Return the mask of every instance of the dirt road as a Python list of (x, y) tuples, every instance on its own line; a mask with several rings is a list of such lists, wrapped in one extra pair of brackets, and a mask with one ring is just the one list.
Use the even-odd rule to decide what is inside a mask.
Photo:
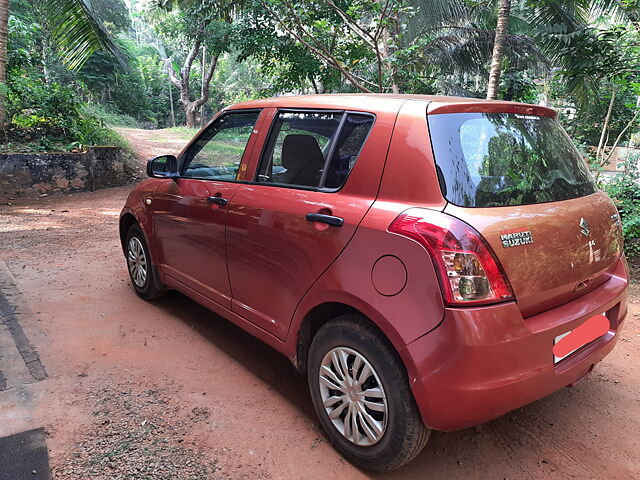
[[(125, 187), (90, 193), (48, 198), (0, 207), (0, 288), (16, 311), (0, 320), (0, 367), (6, 378), (5, 390), (0, 392), (0, 437), (30, 428), (46, 427), (55, 479), (157, 479), (264, 478), (283, 479), (314, 478), (491, 479), (625, 479), (640, 478), (640, 290), (634, 286), (626, 327), (617, 348), (594, 371), (588, 380), (477, 428), (448, 434), (434, 433), (425, 451), (410, 465), (392, 474), (375, 475), (355, 469), (329, 446), (315, 418), (304, 378), (296, 373), (287, 360), (236, 327), (177, 293), (155, 303), (145, 303), (132, 292), (118, 240), (117, 218), (129, 189)], [(11, 316), (18, 323), (47, 376), (38, 380), (21, 360), (6, 323)]]
[(114, 129), (129, 141), (136, 152), (140, 161), (144, 162), (149, 159), (156, 156), (166, 154), (172, 154), (177, 155), (184, 147), (193, 136), (195, 130), (191, 131), (187, 129), (170, 129), (150, 130), (131, 128), (119, 127)]

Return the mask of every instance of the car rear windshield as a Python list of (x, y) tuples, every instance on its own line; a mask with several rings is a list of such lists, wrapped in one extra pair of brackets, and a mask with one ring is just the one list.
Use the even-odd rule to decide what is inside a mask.
[(464, 207), (493, 207), (530, 204), (558, 201), (589, 195), (597, 190), (586, 164), (566, 133), (555, 119), (541, 116), (500, 113), (451, 113), (429, 115), (428, 120), (432, 144), (441, 185), (445, 198), (452, 203)]

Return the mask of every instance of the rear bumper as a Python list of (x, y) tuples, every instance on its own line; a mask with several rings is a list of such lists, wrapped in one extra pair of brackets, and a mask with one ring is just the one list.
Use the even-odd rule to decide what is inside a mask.
[[(457, 430), (486, 422), (550, 394), (579, 380), (610, 352), (616, 343), (627, 312), (626, 298), (628, 281), (623, 262), (619, 261), (613, 276), (598, 288), (573, 301), (524, 320), (515, 302), (479, 308), (447, 309), (442, 325), (406, 346), (414, 365), (412, 388), (424, 421), (430, 427), (445, 431)], [(554, 365), (552, 350), (554, 337), (575, 328), (592, 316), (605, 312), (610, 322), (610, 329), (607, 334)]]

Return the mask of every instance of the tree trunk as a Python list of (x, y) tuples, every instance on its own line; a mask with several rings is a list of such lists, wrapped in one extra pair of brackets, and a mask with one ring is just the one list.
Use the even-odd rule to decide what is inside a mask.
[(495, 35), (494, 46), (493, 51), (487, 91), (487, 99), (497, 99), (499, 88), (502, 61), (503, 59), (505, 42), (507, 34), (511, 4), (511, 0), (499, 0), (499, 5), (497, 25)]
[(41, 63), (44, 81), (47, 85), (51, 83), (50, 74), (48, 66), (49, 62), (49, 51), (48, 53), (49, 45), (48, 40), (45, 36), (42, 40), (41, 47), (42, 56)]
[(606, 148), (608, 141), (609, 136), (608, 133), (609, 123), (611, 118), (613, 106), (615, 101), (616, 93), (616, 89), (615, 84), (612, 89), (611, 97), (607, 113), (605, 118), (603, 127), (601, 135), (598, 146), (596, 152), (596, 165), (600, 167), (598, 169), (594, 178), (596, 182), (597, 182), (601, 173), (601, 168), (606, 164), (605, 155)]
[(0, 125), (5, 125), (5, 96), (4, 87), (6, 83), (7, 48), (8, 34), (9, 0), (0, 0)]
[[(638, 109), (631, 120), (627, 124), (615, 140), (607, 156), (604, 156), (605, 152), (603, 150), (603, 159), (601, 165), (602, 166), (606, 165), (614, 154), (617, 147), (620, 141), (623, 137), (626, 132), (633, 126), (640, 116), (640, 109)], [(629, 150), (631, 147), (631, 143), (630, 141)], [(600, 173), (598, 170), (598, 174)], [(640, 102), (640, 96), (639, 99)]]
[(195, 102), (192, 102), (184, 106), (185, 108), (186, 126), (189, 128), (197, 128), (196, 121), (196, 117), (197, 109), (194, 105)]
[[(205, 97), (205, 90), (209, 87), (206, 83), (206, 47), (204, 44), (202, 48), (201, 71), (201, 98)], [(206, 103), (202, 105), (200, 113), (200, 125), (203, 126), (205, 122), (205, 113)]]
[(381, 56), (382, 58), (377, 60), (379, 64), (378, 67), (380, 72), (378, 81), (379, 83), (379, 91), (382, 92), (383, 90), (383, 85), (382, 70), (383, 66), (389, 70), (390, 74), (391, 86), (391, 90), (393, 94), (399, 94), (399, 88), (396, 80), (396, 76), (393, 71), (393, 68), (388, 59), (390, 55), (390, 53), (387, 45), (389, 44), (389, 32), (387, 27), (385, 27), (382, 32), (382, 44), (380, 50)]
[[(219, 59), (220, 53), (217, 53), (212, 56), (201, 85), (201, 97), (192, 101), (190, 98), (190, 86), (191, 70), (194, 60), (198, 57), (202, 43), (202, 36), (198, 36), (186, 58), (178, 76), (173, 69), (171, 59), (167, 57), (163, 59), (170, 81), (179, 90), (179, 101), (185, 112), (187, 127), (196, 128), (196, 115), (200, 108), (204, 106), (209, 99), (209, 87)], [(204, 65), (206, 61), (204, 57), (202, 61)]]
[(314, 76), (310, 76), (310, 81), (314, 90), (315, 95), (320, 93), (318, 87), (314, 78), (312, 77)]
[(615, 102), (616, 92), (616, 88), (614, 84), (612, 91), (610, 101), (600, 137), (596, 152), (596, 161), (599, 162), (601, 153), (606, 147), (605, 137), (609, 126), (609, 122), (612, 114), (612, 110)]
[[(391, 25), (383, 29), (383, 37), (384, 43), (383, 47), (385, 56), (386, 66), (390, 72), (391, 84), (391, 90), (393, 94), (399, 94), (400, 91), (397, 71), (389, 60), (389, 57), (395, 53), (398, 49), (398, 45), (400, 42), (400, 23), (398, 17), (390, 17)], [(395, 46), (391, 48), (388, 47), (390, 35), (393, 39), (393, 43)], [(381, 8), (384, 7), (380, 1)]]
[(171, 114), (172, 126), (175, 127), (176, 125), (175, 117), (174, 104), (172, 90), (172, 85), (170, 80), (168, 84), (169, 94), (170, 110)]

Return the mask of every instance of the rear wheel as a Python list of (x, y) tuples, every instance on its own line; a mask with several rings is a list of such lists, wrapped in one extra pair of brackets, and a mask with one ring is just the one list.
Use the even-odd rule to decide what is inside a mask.
[(165, 295), (166, 292), (158, 282), (155, 277), (146, 241), (143, 233), (139, 225), (135, 224), (128, 229), (125, 246), (127, 265), (133, 288), (140, 297), (146, 300), (154, 300)]
[(326, 432), (332, 442), (347, 459), (357, 465), (367, 469), (383, 471), (393, 470), (412, 460), (424, 447), (431, 432), (423, 423), (413, 397), (401, 360), (388, 341), (360, 315), (344, 315), (329, 322), (320, 329), (314, 338), (310, 348), (308, 366), (308, 382), (315, 409)]

